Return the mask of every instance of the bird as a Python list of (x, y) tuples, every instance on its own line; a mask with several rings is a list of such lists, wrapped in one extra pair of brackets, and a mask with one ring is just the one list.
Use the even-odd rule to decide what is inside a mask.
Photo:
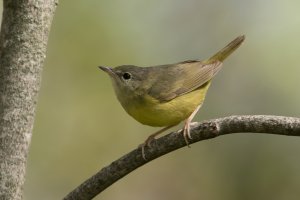
[(103, 66), (98, 67), (108, 74), (112, 82), (113, 87), (117, 97), (122, 106), (129, 115), (142, 124), (157, 127), (164, 127), (150, 135), (141, 146), (142, 148), (142, 157), (146, 160), (145, 150), (146, 146), (151, 148), (151, 142), (159, 135), (165, 131), (179, 124), (180, 122), (185, 121), (182, 133), (187, 146), (189, 146), (188, 139), (192, 139), (190, 132), (190, 123), (203, 104), (207, 91), (211, 83), (212, 78), (219, 72), (223, 65), (224, 60), (244, 42), (246, 36), (242, 35), (236, 38), (215, 54), (208, 59), (204, 60), (188, 60), (172, 64), (167, 64), (155, 66), (143, 67), (132, 65), (122, 65), (114, 68)]

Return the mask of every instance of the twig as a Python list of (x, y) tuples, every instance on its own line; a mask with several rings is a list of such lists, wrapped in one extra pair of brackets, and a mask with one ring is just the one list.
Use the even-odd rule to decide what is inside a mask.
[[(146, 148), (145, 153), (147, 157), (147, 161), (142, 158), (141, 148), (137, 148), (113, 162), (109, 165), (105, 167), (88, 179), (67, 195), (63, 200), (88, 200), (93, 198), (115, 182), (139, 167), (163, 155), (185, 146), (186, 144), (180, 130), (179, 131), (173, 132), (154, 141), (152, 148)], [(193, 143), (203, 140), (214, 138), (221, 135), (236, 133), (263, 133), (283, 135), (294, 136), (300, 136), (300, 118), (279, 116), (257, 115), (251, 116), (232, 116), (216, 119), (200, 122), (195, 122), (191, 127), (191, 133), (192, 139), (188, 142)]]

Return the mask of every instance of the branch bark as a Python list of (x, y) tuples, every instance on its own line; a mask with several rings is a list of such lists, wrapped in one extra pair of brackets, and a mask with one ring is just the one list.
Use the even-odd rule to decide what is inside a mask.
[(42, 66), (45, 59), (47, 42), (51, 23), (58, 0), (3, 0), (3, 13), (0, 37), (0, 199), (22, 199), (22, 187), (24, 183), (25, 169), (29, 145), (31, 140), (37, 96), (40, 86)]
[[(152, 148), (146, 148), (145, 153), (147, 157), (147, 161), (142, 158), (141, 148), (135, 149), (102, 169), (84, 182), (66, 196), (63, 200), (87, 200), (91, 199), (100, 193), (108, 187), (117, 181), (137, 168), (163, 155), (171, 152), (175, 150), (186, 146), (186, 144), (180, 130), (171, 133), (158, 139), (153, 143)], [(203, 140), (214, 138), (218, 136), (234, 133), (263, 133), (293, 136), (300, 136), (300, 118), (277, 116), (255, 115), (253, 116), (233, 116), (217, 119), (193, 123), (191, 130), (192, 139), (189, 143), (194, 143)]]

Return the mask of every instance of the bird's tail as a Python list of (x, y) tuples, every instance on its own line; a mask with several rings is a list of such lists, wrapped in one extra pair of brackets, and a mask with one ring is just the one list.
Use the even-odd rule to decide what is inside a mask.
[(208, 62), (214, 61), (218, 60), (218, 61), (222, 62), (233, 52), (242, 44), (245, 39), (245, 37), (243, 34), (235, 39), (222, 49), (210, 58), (209, 57)]

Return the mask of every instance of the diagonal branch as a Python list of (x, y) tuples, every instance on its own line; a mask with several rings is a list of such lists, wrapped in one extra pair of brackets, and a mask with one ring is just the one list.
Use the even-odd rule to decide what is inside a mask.
[[(185, 146), (186, 144), (180, 130), (169, 134), (156, 140), (155, 141), (152, 148), (146, 148), (145, 153), (147, 157), (147, 160), (143, 160), (140, 147), (132, 151), (105, 167), (81, 184), (64, 198), (64, 200), (86, 200), (91, 199), (100, 193), (108, 187), (117, 181), (137, 168), (163, 155)], [(257, 115), (250, 116), (244, 115), (246, 116), (232, 116), (216, 119), (200, 122), (193, 123), (191, 127), (191, 133), (192, 139), (188, 142), (193, 143), (203, 140), (214, 138), (222, 135), (234, 133), (263, 133), (293, 136), (300, 136), (300, 118), (279, 116)]]

